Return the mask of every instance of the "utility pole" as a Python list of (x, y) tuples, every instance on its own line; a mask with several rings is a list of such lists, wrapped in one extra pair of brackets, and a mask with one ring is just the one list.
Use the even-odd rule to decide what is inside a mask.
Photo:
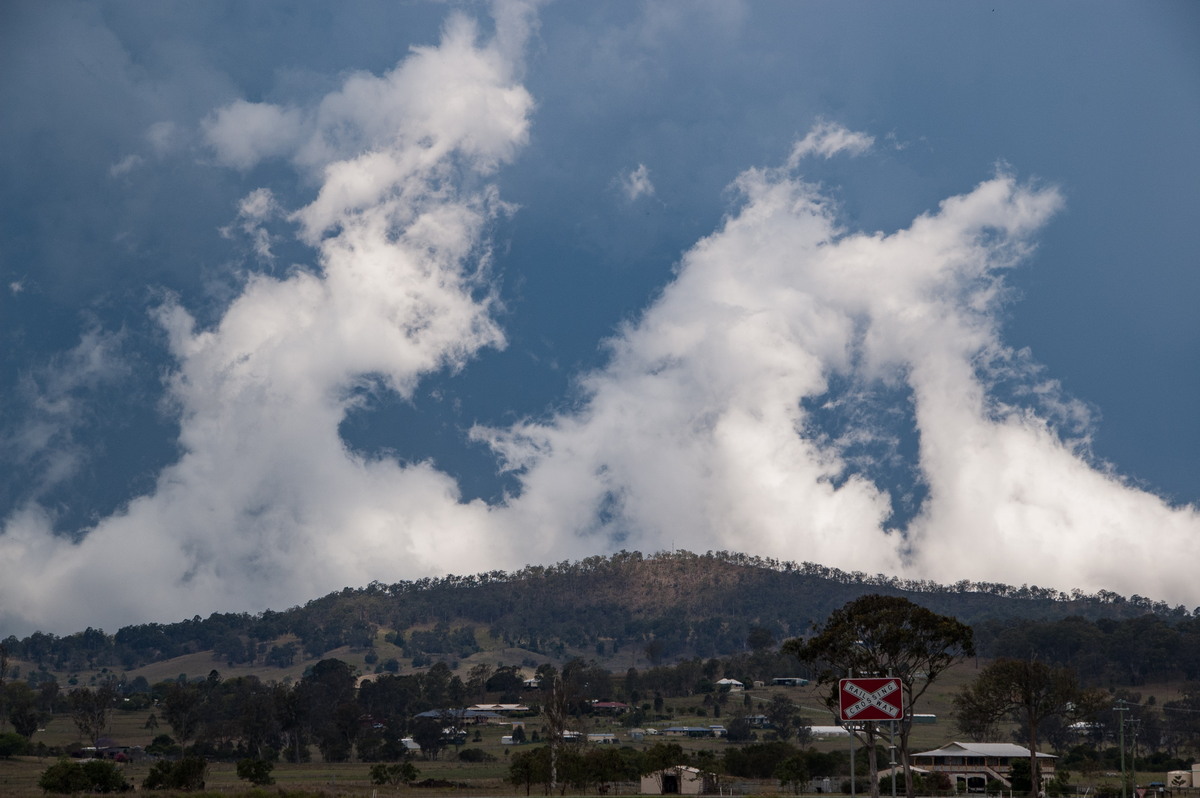
[(891, 798), (896, 798), (897, 793), (896, 774), (897, 767), (895, 738), (896, 732), (896, 721), (890, 721), (890, 735), (889, 744), (890, 758), (891, 780)]
[(1119, 739), (1121, 774), (1121, 798), (1128, 798), (1127, 791), (1127, 786), (1125, 758), (1125, 747), (1124, 736), (1125, 718), (1124, 713), (1129, 710), (1124, 699), (1117, 701), (1117, 706), (1114, 707), (1114, 711), (1121, 713), (1119, 716)]
[[(895, 741), (896, 731), (896, 721), (892, 720), (889, 724), (890, 737), (889, 738), (889, 752), (891, 776), (891, 798), (896, 798), (897, 791), (896, 778), (896, 745)], [(889, 666), (887, 673), (889, 677), (893, 676), (892, 670)], [(911, 711), (911, 707), (905, 706), (906, 711)]]
[[(850, 733), (849, 737), (850, 749), (850, 794), (851, 798), (856, 798), (856, 767), (854, 741), (856, 734), (855, 729), (847, 722), (843, 721), (843, 723), (848, 729)], [(852, 668), (848, 670), (848, 678), (854, 678), (854, 671)]]
[(1140, 719), (1130, 718), (1131, 733), (1131, 763), (1130, 761), (1131, 776), (1130, 783), (1136, 797), (1136, 783), (1136, 768), (1137, 740), (1140, 729)]

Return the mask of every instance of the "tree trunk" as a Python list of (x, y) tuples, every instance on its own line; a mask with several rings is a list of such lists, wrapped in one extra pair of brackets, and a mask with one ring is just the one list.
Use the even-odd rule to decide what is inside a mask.
[(868, 777), (870, 781), (870, 798), (880, 798), (878, 763), (876, 740), (877, 725), (869, 722), (865, 732), (868, 761)]
[[(911, 761), (909, 749), (909, 737), (911, 733), (911, 720), (910, 709), (899, 723), (899, 730), (898, 734), (901, 764), (903, 771), (905, 792), (906, 798), (915, 798), (915, 790), (911, 766)], [(911, 702), (906, 706), (911, 707)]]
[(1037, 754), (1038, 742), (1037, 721), (1032, 711), (1028, 714), (1030, 754), (1030, 775), (1031, 781), (1030, 798), (1039, 798), (1041, 789), (1040, 765)]

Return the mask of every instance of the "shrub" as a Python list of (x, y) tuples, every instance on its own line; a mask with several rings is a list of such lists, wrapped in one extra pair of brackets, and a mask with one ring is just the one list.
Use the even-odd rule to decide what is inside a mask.
[(7, 758), (25, 753), (27, 749), (27, 740), (19, 734), (10, 732), (0, 734), (0, 758)]
[(81, 763), (68, 761), (64, 759), (49, 767), (40, 777), (38, 784), (46, 793), (73, 794), (81, 792), (106, 793), (125, 792), (133, 789), (133, 785), (125, 780), (119, 768), (115, 763), (105, 760), (90, 760)]
[(412, 783), (418, 778), (419, 772), (411, 762), (406, 762), (395, 764), (377, 763), (370, 768), (370, 777), (373, 784), (382, 785), (394, 785)]
[(262, 786), (274, 784), (274, 780), (271, 773), (275, 765), (271, 762), (262, 759), (247, 758), (237, 761), (236, 771), (239, 778), (250, 781), (254, 786)]
[(458, 757), (460, 761), (476, 763), (495, 761), (496, 757), (479, 748), (466, 748), (459, 752)]
[(146, 753), (158, 756), (168, 756), (177, 755), (182, 753), (182, 748), (175, 742), (173, 738), (166, 734), (159, 734), (153, 740), (150, 745), (145, 748)]
[(193, 756), (184, 758), (176, 762), (161, 761), (155, 764), (143, 782), (143, 789), (168, 789), (188, 791), (204, 788), (207, 763), (203, 758)]

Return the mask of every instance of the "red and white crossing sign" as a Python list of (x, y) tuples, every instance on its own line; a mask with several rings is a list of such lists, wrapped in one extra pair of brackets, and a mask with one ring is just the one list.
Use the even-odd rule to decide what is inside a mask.
[(851, 678), (839, 680), (840, 718), (843, 721), (886, 721), (901, 720), (903, 713), (903, 695), (900, 678), (889, 677), (885, 678)]

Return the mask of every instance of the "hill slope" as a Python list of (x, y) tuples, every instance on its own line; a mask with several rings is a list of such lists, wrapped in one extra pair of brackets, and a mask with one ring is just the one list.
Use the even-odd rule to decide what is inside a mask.
[(368, 664), (391, 669), (425, 665), (437, 659), (457, 661), (487, 649), (505, 650), (508, 656), (533, 661), (582, 656), (625, 666), (641, 657), (645, 664), (732, 655), (744, 651), (752, 628), (776, 641), (803, 634), (849, 600), (870, 592), (897, 595), (980, 628), (1003, 629), (1018, 621), (1048, 622), (1075, 617), (1091, 620), (1137, 618), (1148, 614), (1170, 621), (1191, 620), (1188, 612), (1135, 596), (1066, 594), (1034, 587), (962, 582), (950, 586), (845, 572), (809, 563), (789, 563), (724, 552), (700, 555), (680, 551), (649, 556), (628, 552), (547, 566), (531, 566), (513, 574), (498, 572), (348, 588), (279, 613), (219, 614), (174, 623), (127, 626), (110, 635), (93, 629), (62, 637), (37, 633), (23, 640), (10, 637), (3, 642), (11, 657), (47, 671), (79, 671), (118, 667), (128, 671), (183, 656), (212, 652), (212, 661), (234, 666), (288, 670), (335, 650), (359, 652)]

